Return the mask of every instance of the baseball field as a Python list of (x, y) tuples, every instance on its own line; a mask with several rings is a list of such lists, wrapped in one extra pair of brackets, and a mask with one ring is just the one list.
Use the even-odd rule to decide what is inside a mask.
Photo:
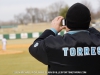
[[(47, 66), (38, 61), (33, 57), (31, 56), (28, 50), (29, 46), (32, 44), (35, 39), (31, 38), (32, 39), (21, 39), (11, 40), (7, 40), (7, 47), (6, 51), (3, 51), (2, 48), (2, 43), (0, 39), (0, 75), (47, 75)], [(40, 31), (44, 31), (45, 29), (50, 27), (50, 25), (46, 26), (48, 25), (39, 25), (35, 26), (35, 24), (32, 30), (31, 24), (30, 26), (19, 26), (18, 30), (17, 28), (18, 32), (16, 30), (16, 33), (25, 32), (29, 32)], [(4, 34), (8, 32), (4, 32), (8, 29), (5, 29), (3, 32), (0, 32)], [(10, 29), (9, 30), (8, 28), (9, 33), (10, 33), (14, 32)], [(29, 27), (31, 29), (26, 29)], [(22, 28), (24, 29), (22, 32)]]
[[(6, 51), (3, 51), (2, 48), (2, 43), (0, 39), (0, 75), (47, 75), (47, 66), (38, 61), (33, 57), (30, 54), (28, 50), (29, 46), (32, 44), (35, 39), (31, 38), (32, 39), (21, 39), (11, 40), (7, 40), (7, 47)], [(12, 28), (10, 29), (2, 29), (0, 30), (0, 34), (5, 34), (14, 33), (29, 32), (41, 32), (45, 30), (46, 29), (50, 28), (50, 22), (49, 24), (45, 23), (40, 23), (42, 24), (26, 25), (28, 26), (23, 25), (17, 26), (19, 27), (14, 30)]]
[(20, 40), (20, 39), (18, 40), (8, 40), (7, 43), (7, 49), (6, 51), (2, 51), (1, 47), (2, 45), (1, 43), (0, 46), (0, 75), (46, 75), (46, 73), (43, 73), (47, 71), (47, 66), (39, 62), (33, 57), (30, 55), (28, 49), (30, 45), (35, 40), (33, 39), (26, 39)]

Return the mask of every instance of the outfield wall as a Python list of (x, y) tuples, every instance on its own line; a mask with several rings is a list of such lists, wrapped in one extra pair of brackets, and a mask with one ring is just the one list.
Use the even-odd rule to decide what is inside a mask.
[[(17, 34), (13, 33), (9, 34), (0, 34), (0, 39), (2, 39), (4, 37), (9, 40), (14, 39), (24, 39), (33, 38), (37, 38), (43, 33), (41, 32), (35, 32), (31, 33), (21, 33)], [(59, 35), (63, 35), (67, 32), (64, 31), (62, 31), (57, 34)]]

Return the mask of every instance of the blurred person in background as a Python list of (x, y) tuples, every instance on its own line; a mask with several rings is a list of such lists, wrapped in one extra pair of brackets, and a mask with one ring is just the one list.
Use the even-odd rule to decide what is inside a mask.
[[(62, 16), (59, 16), (54, 19), (51, 24), (51, 29), (47, 29), (41, 34), (39, 38), (37, 38), (34, 42), (29, 48), (29, 50), (30, 54), (38, 60), (46, 65), (48, 65), (48, 75), (100, 75), (100, 55), (100, 32), (94, 28), (92, 27), (90, 28), (91, 15), (89, 9), (84, 5), (80, 3), (75, 3), (69, 8), (66, 17), (66, 21), (65, 19), (66, 24), (65, 26), (61, 26), (61, 22), (63, 18)], [(62, 29), (65, 29), (67, 33), (62, 36), (61, 35), (57, 35)], [(37, 67), (39, 67), (38, 64)]]
[(6, 51), (6, 49), (7, 41), (5, 37), (3, 37), (2, 40), (2, 50), (5, 51)]

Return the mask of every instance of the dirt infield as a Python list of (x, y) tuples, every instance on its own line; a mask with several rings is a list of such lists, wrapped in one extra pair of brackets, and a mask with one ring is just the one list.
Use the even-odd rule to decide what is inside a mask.
[(7, 54), (12, 54), (23, 53), (23, 51), (0, 51), (0, 55)]
[[(15, 45), (7, 45), (7, 49), (20, 48), (27, 48), (31, 45), (29, 44), (17, 44)], [(0, 49), (2, 49), (2, 46), (0, 46)]]
[[(7, 49), (15, 49), (20, 48), (20, 49), (24, 48), (28, 49), (30, 45), (31, 44), (19, 44), (15, 45), (7, 45)], [(15, 51), (11, 50), (2, 51), (4, 50), (2, 50), (2, 46), (0, 46), (0, 55), (3, 54), (11, 54), (22, 53), (24, 51), (20, 51), (14, 50)]]

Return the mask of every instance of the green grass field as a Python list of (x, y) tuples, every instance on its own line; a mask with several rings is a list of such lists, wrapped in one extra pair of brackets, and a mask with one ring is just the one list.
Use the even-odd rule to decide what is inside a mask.
[[(8, 54), (0, 55), (0, 75), (48, 75), (44, 72), (47, 72), (47, 66), (38, 61), (33, 57), (29, 54), (28, 49), (30, 47), (26, 46), (25, 47), (21, 45), (25, 44), (24, 45), (26, 44), (31, 45), (33, 43), (34, 39), (18, 39), (16, 40), (7, 40), (7, 46), (11, 46), (9, 47), (8, 47), (6, 52), (9, 51), (7, 52), (12, 51), (23, 51), (23, 53), (12, 54)], [(19, 25), (18, 28), (12, 28), (4, 29), (0, 29), (0, 34), (6, 34), (15, 33), (30, 32), (41, 32), (48, 28), (50, 28), (50, 23), (41, 23), (39, 24), (31, 24), (24, 26), (26, 25)], [(0, 40), (0, 52), (2, 52), (2, 44)], [(16, 47), (13, 47), (14, 46)]]
[[(0, 55), (0, 75), (47, 75), (47, 74), (43, 72), (47, 72), (47, 66), (38, 61), (33, 57), (32, 57), (28, 51), (28, 47), (25, 48), (19, 48), (7, 49), (7, 51), (9, 51), (14, 50), (12, 51), (16, 50), (14, 51), (18, 50), (23, 51), (23, 53), (15, 54), (8, 54)], [(21, 44), (30, 44), (31, 45), (32, 44), (34, 39), (22, 39), (24, 40), (19, 39), (17, 40), (9, 40), (7, 41), (7, 45), (9, 45), (16, 44), (14, 45)], [(0, 47), (2, 45), (0, 40)]]

